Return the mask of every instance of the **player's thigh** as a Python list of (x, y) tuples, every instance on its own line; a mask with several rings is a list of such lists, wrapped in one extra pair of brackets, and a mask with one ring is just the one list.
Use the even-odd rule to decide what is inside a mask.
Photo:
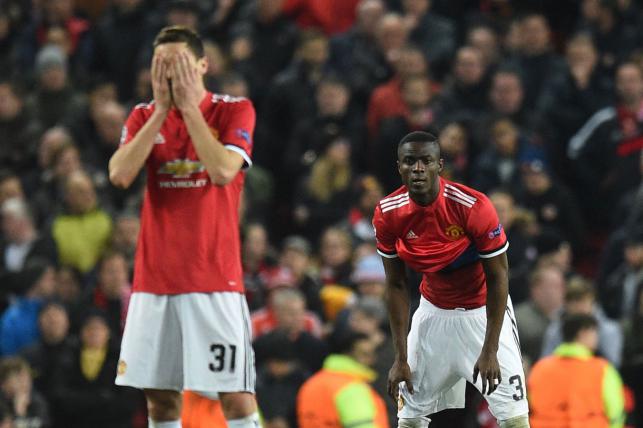
[(410, 394), (403, 382), (400, 386), (400, 395), (398, 416), (405, 418), (423, 416), (448, 408), (464, 407), (464, 399), (465, 383), (460, 381), (459, 375), (452, 368), (452, 339), (449, 333), (450, 321), (427, 311), (422, 303), (414, 315), (407, 341), (407, 348), (408, 360), (411, 371), (414, 393)]
[(251, 344), (250, 317), (245, 297), (239, 293), (223, 292), (221, 293), (191, 293), (180, 296), (181, 327), (183, 338), (184, 378), (185, 388), (197, 391), (230, 392), (254, 392), (255, 377), (254, 364), (254, 355)]
[[(504, 317), (499, 342), (497, 357), (501, 373), (501, 381), (495, 391), (490, 395), (483, 396), (488, 402), (491, 413), (499, 420), (504, 420), (528, 413), (528, 409), (525, 379), (520, 350), (516, 323), (512, 315), (511, 305), (507, 307)], [(466, 335), (465, 347), (460, 350), (461, 359), (459, 363), (459, 370), (463, 377), (473, 383), (472, 375), (474, 366), (480, 354), (484, 340), (486, 329), (486, 316), (480, 316), (464, 318), (458, 334)], [(482, 384), (481, 378), (480, 375), (474, 385), (481, 392)]]
[(125, 328), (123, 335), (119, 362), (116, 383), (143, 389), (152, 389), (181, 391), (183, 386), (183, 369), (182, 336), (178, 314), (173, 304), (173, 296), (159, 295), (148, 293), (134, 293), (130, 300)]

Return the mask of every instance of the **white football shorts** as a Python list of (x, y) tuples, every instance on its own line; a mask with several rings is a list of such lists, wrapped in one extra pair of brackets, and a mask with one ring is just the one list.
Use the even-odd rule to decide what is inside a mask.
[[(466, 381), (473, 383), (473, 370), (479, 356), (484, 341), (486, 325), (486, 307), (470, 310), (458, 309), (450, 310), (440, 309), (422, 297), (419, 307), (414, 314), (407, 344), (408, 358), (412, 376), (413, 394), (409, 393), (404, 383), (400, 383), (400, 398), (398, 404), (398, 418), (412, 418), (429, 415), (450, 408), (463, 408), (465, 404), (465, 393)], [(512, 304), (509, 299), (506, 309), (499, 341), (499, 348), (497, 356), (501, 371), (502, 380), (497, 389), (490, 395), (485, 395), (491, 412), (500, 421), (527, 414), (528, 408), (525, 377), (523, 369), (516, 322), (514, 317)], [(479, 374), (475, 386), (479, 391), (483, 387)]]
[(254, 354), (251, 343), (251, 325), (248, 307), (244, 295), (234, 292), (190, 293), (175, 295), (160, 295), (138, 292), (131, 297), (121, 348), (116, 384), (144, 389), (157, 389), (181, 391), (185, 389), (207, 393), (212, 397), (221, 392), (254, 392), (255, 384)]

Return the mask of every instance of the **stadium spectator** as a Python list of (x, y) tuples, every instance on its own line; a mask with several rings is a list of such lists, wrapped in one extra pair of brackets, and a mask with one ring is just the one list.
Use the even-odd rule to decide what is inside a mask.
[(98, 428), (129, 428), (135, 409), (141, 398), (135, 389), (114, 385), (114, 373), (127, 369), (119, 362), (118, 347), (104, 314), (96, 309), (87, 309), (82, 322), (78, 343), (69, 343), (61, 352), (53, 372), (52, 411), (56, 427), (78, 428), (91, 426)]
[(315, 242), (323, 229), (342, 220), (347, 215), (350, 202), (353, 196), (351, 186), (355, 171), (351, 164), (351, 155), (354, 149), (348, 139), (343, 136), (329, 137), (320, 150), (320, 155), (310, 167), (310, 172), (300, 186), (294, 201), (295, 205), (294, 218), (296, 223), (302, 230), (302, 234)]
[(632, 234), (626, 238), (624, 245), (624, 262), (611, 272), (608, 275), (604, 283), (599, 283), (597, 289), (599, 296), (599, 301), (603, 302), (602, 306), (605, 311), (606, 315), (615, 320), (622, 320), (630, 318), (636, 312), (638, 305), (636, 297), (637, 290), (643, 285), (643, 230), (632, 230)]
[(57, 245), (61, 264), (75, 268), (85, 274), (92, 270), (107, 246), (112, 232), (112, 221), (110, 216), (98, 206), (94, 185), (86, 173), (78, 171), (73, 173), (66, 179), (64, 192), (67, 211), (55, 217), (52, 226), (52, 234)]
[(354, 101), (360, 112), (364, 111), (372, 90), (380, 83), (388, 77), (390, 70), (378, 46), (376, 34), (378, 22), (387, 10), (384, 0), (361, 0), (357, 3), (355, 24), (347, 31), (332, 38), (330, 48), (330, 66), (346, 79), (351, 89)]
[(0, 153), (0, 168), (9, 170), (22, 171), (35, 165), (37, 147), (36, 143), (42, 130), (42, 126), (33, 113), (26, 108), (24, 95), (15, 83), (5, 80), (0, 82), (0, 140), (4, 142), (2, 153)]
[(500, 36), (496, 30), (490, 25), (486, 25), (483, 23), (475, 24), (467, 30), (466, 39), (466, 44), (473, 47), (477, 48), (482, 54), (485, 66), (489, 70), (494, 70), (501, 58)]
[(27, 108), (34, 112), (35, 116), (46, 129), (66, 122), (77, 116), (88, 106), (84, 94), (75, 90), (71, 85), (67, 69), (66, 59), (62, 49), (54, 45), (45, 45), (37, 54), (35, 68), (37, 76), (36, 89), (26, 101)]
[(322, 328), (320, 320), (314, 313), (306, 310), (306, 303), (303, 293), (294, 287), (294, 276), (286, 269), (282, 268), (275, 271), (268, 285), (271, 289), (266, 306), (258, 311), (253, 312), (251, 319), (252, 323), (252, 332), (255, 339), (275, 330), (283, 330), (292, 338), (297, 338), (303, 331), (318, 339), (322, 337)]
[(555, 160), (554, 168), (560, 175), (569, 174), (569, 166), (566, 157), (565, 150), (568, 141), (593, 113), (607, 106), (612, 102), (613, 94), (613, 82), (598, 63), (598, 53), (593, 41), (587, 34), (578, 34), (569, 39), (566, 47), (565, 66), (565, 72), (552, 81), (547, 90), (542, 93), (537, 107), (539, 116), (546, 115), (542, 120), (549, 125), (541, 132), (545, 135), (545, 141), (549, 159)]
[(523, 159), (521, 166), (521, 180), (524, 191), (514, 193), (518, 203), (535, 214), (539, 225), (562, 237), (571, 244), (573, 251), (577, 253), (584, 248), (587, 237), (584, 224), (578, 205), (570, 191), (555, 178), (547, 162), (540, 159)]
[(345, 137), (351, 148), (352, 157), (350, 161), (355, 168), (365, 166), (360, 163), (365, 157), (359, 154), (364, 151), (364, 135), (363, 122), (350, 107), (351, 95), (346, 83), (335, 76), (331, 75), (323, 78), (318, 84), (316, 90), (316, 114), (309, 119), (303, 121), (297, 125), (293, 132), (292, 139), (286, 152), (284, 165), (290, 173), (288, 178), (292, 181), (298, 181), (293, 179), (309, 173), (313, 163), (323, 155), (330, 141), (341, 137)]
[(305, 28), (321, 28), (326, 34), (331, 35), (341, 33), (349, 29), (354, 23), (356, 12), (355, 10), (359, 0), (276, 0), (283, 4), (283, 9), (286, 14), (292, 16), (300, 27)]
[(439, 135), (442, 153), (445, 162), (443, 176), (447, 179), (459, 182), (468, 182), (470, 166), (470, 146), (471, 140), (469, 131), (463, 122), (455, 121), (451, 121), (443, 126)]
[(25, 197), (23, 187), (19, 177), (8, 171), (6, 170), (0, 172), (0, 206), (7, 200), (13, 198), (17, 198), (24, 199)]
[(403, 101), (406, 107), (404, 114), (384, 120), (381, 124), (375, 149), (377, 158), (375, 170), (378, 178), (382, 183), (385, 192), (389, 192), (399, 186), (399, 177), (386, 161), (396, 154), (397, 148), (396, 142), (400, 135), (404, 135), (412, 131), (421, 130), (430, 130), (436, 128), (441, 117), (449, 117), (441, 110), (441, 106), (436, 106), (435, 95), (427, 76), (421, 75), (414, 75), (406, 78), (400, 85)]
[(49, 428), (51, 423), (49, 411), (49, 407), (43, 396), (33, 387), (33, 383), (31, 369), (27, 362), (19, 357), (9, 357), (0, 360), (0, 400), (12, 410), (15, 418), (14, 421), (17, 427), (42, 428)]
[(298, 390), (310, 374), (297, 359), (294, 345), (284, 332), (276, 332), (268, 335), (262, 342), (266, 352), (262, 357), (262, 363), (257, 366), (257, 389), (258, 403), (262, 411), (265, 428), (297, 427), (296, 414), (296, 398)]
[(71, 344), (74, 339), (70, 335), (70, 321), (68, 311), (59, 301), (51, 300), (46, 303), (41, 310), (38, 317), (38, 324), (40, 335), (39, 340), (21, 351), (19, 355), (28, 362), (34, 377), (34, 387), (42, 393), (48, 401), (52, 398), (52, 389), (54, 385), (51, 379), (58, 360), (63, 349)]
[(529, 141), (527, 136), (521, 132), (520, 128), (508, 118), (500, 118), (491, 123), (490, 132), (490, 145), (479, 154), (475, 163), (472, 167), (472, 183), (486, 193), (498, 187), (510, 188), (515, 192), (520, 190), (520, 165), (527, 160), (535, 159), (544, 161), (544, 154), (541, 148)]
[(358, 423), (378, 427), (388, 427), (388, 419), (384, 400), (372, 388), (368, 383), (375, 379), (376, 374), (370, 367), (375, 363), (375, 343), (365, 334), (349, 332), (338, 340), (336, 351), (325, 359), (323, 369), (305, 382), (297, 395), (297, 418), (300, 428), (308, 428), (322, 425), (337, 426), (350, 426)]
[(381, 185), (375, 177), (371, 175), (364, 175), (357, 178), (354, 183), (355, 188), (353, 202), (347, 217), (338, 225), (350, 231), (352, 239), (356, 246), (363, 244), (369, 246), (375, 239), (374, 232), (372, 226), (372, 217), (374, 208), (377, 203), (383, 196), (383, 191)]
[(149, 16), (146, 12), (145, 2), (141, 0), (120, 0), (114, 2), (104, 15), (97, 21), (94, 32), (95, 45), (93, 52), (92, 70), (97, 74), (106, 76), (109, 81), (115, 82), (117, 89), (119, 100), (124, 101), (131, 99), (133, 94), (135, 75), (132, 71), (132, 66), (138, 63), (139, 59), (144, 53), (144, 42), (148, 39), (150, 28)]
[(462, 120), (472, 120), (485, 110), (488, 96), (488, 82), (486, 65), (480, 50), (470, 46), (463, 46), (456, 51), (453, 67), (453, 78), (445, 84), (441, 96), (441, 107), (447, 117), (453, 117)]
[(514, 198), (510, 192), (497, 189), (491, 192), (489, 197), (497, 212), (500, 221), (511, 244), (507, 252), (508, 261), (511, 268), (509, 275), (509, 292), (513, 304), (518, 305), (526, 300), (529, 291), (527, 285), (529, 274), (532, 270), (536, 261), (537, 253), (532, 236), (534, 228), (537, 227), (534, 215), (521, 207), (517, 206)]
[(541, 356), (547, 356), (552, 354), (558, 345), (563, 342), (563, 331), (562, 327), (564, 316), (581, 314), (591, 315), (596, 319), (598, 332), (598, 344), (596, 350), (599, 355), (603, 356), (618, 368), (622, 360), (623, 336), (621, 327), (618, 323), (607, 318), (601, 309), (596, 303), (594, 290), (586, 280), (581, 278), (575, 278), (568, 283), (565, 293), (563, 309), (554, 320), (550, 322), (543, 339)]
[(550, 82), (564, 74), (564, 61), (554, 52), (551, 40), (551, 31), (547, 19), (544, 15), (536, 13), (529, 13), (522, 17), (516, 29), (519, 33), (520, 42), (515, 53), (509, 61), (520, 69), (525, 87), (525, 107), (532, 110), (536, 107), (540, 94), (547, 90)]
[(315, 90), (326, 69), (326, 65), (329, 54), (328, 39), (322, 34), (313, 30), (308, 30), (301, 34), (294, 57), (289, 66), (277, 74), (269, 86), (268, 92), (263, 102), (265, 112), (258, 120), (256, 141), (258, 142), (255, 157), (258, 164), (273, 170), (278, 168), (281, 164), (281, 154), (292, 137), (294, 126), (315, 113)]
[(321, 238), (320, 253), (320, 278), (324, 284), (338, 284), (348, 286), (352, 284), (350, 278), (352, 270), (352, 244), (349, 233), (339, 228), (330, 227), (324, 231)]
[(624, 322), (624, 347), (623, 354), (622, 373), (624, 381), (633, 391), (635, 398), (634, 426), (640, 426), (643, 422), (643, 407), (639, 403), (643, 403), (643, 336), (641, 332), (643, 328), (643, 286), (639, 286), (634, 299), (635, 308), (631, 315)]
[(86, 298), (86, 305), (101, 309), (105, 314), (110, 330), (116, 335), (120, 335), (124, 329), (130, 298), (132, 293), (127, 262), (123, 254), (116, 252), (106, 252), (103, 256), (98, 264), (97, 271), (97, 282), (94, 287), (89, 288)]
[(300, 236), (292, 235), (284, 239), (279, 259), (279, 265), (289, 271), (293, 277), (294, 286), (302, 292), (305, 297), (307, 310), (314, 312), (320, 319), (323, 318), (323, 312), (322, 303), (320, 297), (321, 284), (317, 275), (313, 270), (311, 255), (312, 250), (309, 241)]
[(243, 237), (242, 253), (241, 255), (244, 274), (244, 281), (246, 289), (246, 298), (251, 310), (256, 310), (265, 304), (265, 297), (264, 295), (268, 276), (277, 263), (277, 258), (269, 244), (268, 239), (268, 235), (265, 226), (259, 223), (251, 223), (245, 226)]
[(32, 215), (26, 201), (20, 198), (9, 198), (0, 207), (0, 212), (2, 216), (2, 235), (4, 239), (0, 242), (0, 273), (6, 281), (5, 274), (19, 272), (29, 261), (39, 258), (43, 258), (53, 265), (57, 265), (58, 258), (55, 244), (51, 236), (44, 234), (40, 234), (36, 228)]
[(449, 19), (437, 14), (432, 10), (434, 3), (430, 0), (402, 0), (402, 9), (404, 13), (405, 23), (410, 31), (409, 40), (418, 46), (426, 53), (431, 69), (431, 73), (441, 80), (448, 69), (448, 65), (452, 57), (456, 47), (456, 29), (453, 23)]
[(15, 355), (22, 349), (38, 340), (40, 334), (38, 328), (38, 315), (46, 299), (53, 296), (55, 288), (55, 269), (45, 260), (37, 259), (24, 267), (19, 276), (15, 278), (17, 283), (15, 287), (22, 291), (21, 296), (15, 299), (0, 317), (0, 355)]
[[(428, 76), (428, 64), (423, 52), (417, 47), (410, 45), (406, 45), (399, 48), (396, 53), (395, 59), (392, 63), (395, 73), (391, 79), (374, 88), (371, 94), (368, 106), (366, 121), (371, 142), (378, 137), (380, 128), (381, 122), (390, 117), (402, 116), (408, 114), (408, 107), (404, 101), (401, 88), (401, 83), (411, 76), (422, 75)], [(370, 159), (371, 164), (374, 159)]]
[[(528, 380), (528, 388), (530, 396), (530, 423), (533, 428), (579, 424), (586, 426), (622, 427), (624, 420), (624, 401), (622, 380), (615, 368), (605, 359), (592, 356), (598, 347), (599, 337), (599, 328), (597, 320), (589, 314), (569, 314), (564, 318), (562, 326), (563, 334), (563, 342), (554, 351), (554, 355), (545, 358), (534, 365)], [(551, 379), (557, 379), (554, 384)]]
[[(641, 114), (643, 107), (643, 71), (637, 63), (626, 62), (618, 66), (615, 77), (615, 84), (618, 100), (615, 105), (606, 107), (594, 113), (569, 141), (567, 153), (572, 161), (577, 193), (585, 210), (589, 210), (587, 217), (596, 225), (607, 218), (611, 207), (615, 205), (626, 192), (640, 183), (640, 154), (643, 148), (643, 120)], [(599, 207), (594, 207), (593, 198), (598, 196), (606, 202)], [(595, 189), (591, 196), (578, 189)]]
[(531, 273), (529, 280), (529, 299), (523, 303), (517, 305), (515, 311), (522, 353), (523, 357), (527, 357), (530, 363), (537, 361), (540, 356), (543, 344), (543, 339), (550, 323), (557, 317), (563, 306), (565, 294), (565, 279), (560, 269), (554, 266), (541, 266)]

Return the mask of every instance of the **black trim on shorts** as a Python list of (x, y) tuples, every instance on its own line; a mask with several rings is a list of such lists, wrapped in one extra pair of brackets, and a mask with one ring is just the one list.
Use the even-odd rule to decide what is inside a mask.
[(522, 354), (520, 342), (518, 332), (517, 323), (514, 318), (511, 310), (509, 306), (506, 307), (506, 312), (511, 322), (512, 326), (512, 332), (515, 343), (517, 347), (517, 349), (522, 360)]

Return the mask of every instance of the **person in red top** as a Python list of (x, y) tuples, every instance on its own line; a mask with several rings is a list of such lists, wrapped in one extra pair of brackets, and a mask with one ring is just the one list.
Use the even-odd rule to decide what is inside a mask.
[(243, 169), (251, 165), (252, 135), (255, 123), (255, 110), (248, 99), (213, 94), (205, 89), (203, 79), (208, 67), (201, 38), (185, 27), (166, 27), (155, 37), (152, 64), (152, 81), (154, 100), (148, 104), (139, 104), (132, 111), (123, 129), (121, 144), (109, 162), (110, 181), (118, 187), (128, 187), (144, 166), (147, 173), (147, 184), (141, 215), (141, 228), (135, 260), (133, 291), (124, 332), (116, 383), (144, 389), (147, 400), (151, 427), (180, 428), (181, 390), (188, 389), (210, 397), (219, 396), (229, 427), (248, 428), (259, 424), (254, 391), (255, 376), (248, 309), (244, 296), (238, 227), (238, 207), (244, 180)]
[[(413, 132), (403, 137), (398, 146), (398, 169), (404, 185), (380, 201), (375, 210), (373, 222), (376, 235), (378, 253), (382, 256), (387, 281), (387, 302), (396, 357), (389, 374), (389, 394), (398, 401), (399, 428), (426, 428), (431, 420), (426, 416), (448, 408), (464, 408), (465, 381), (471, 382), (484, 394), (501, 428), (520, 428), (529, 427), (525, 383), (516, 324), (508, 291), (507, 238), (493, 206), (485, 195), (468, 187), (444, 179), (439, 175), (443, 168), (439, 143), (434, 135), (424, 132)], [(409, 306), (405, 265), (424, 274), (420, 289), (422, 296), (419, 309), (414, 313), (407, 341)]]

